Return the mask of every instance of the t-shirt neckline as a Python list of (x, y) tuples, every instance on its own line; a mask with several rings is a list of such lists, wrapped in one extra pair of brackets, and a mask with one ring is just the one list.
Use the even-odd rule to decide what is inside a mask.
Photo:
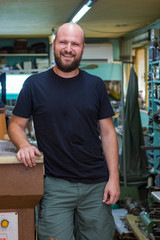
[(79, 69), (79, 73), (75, 76), (74, 77), (66, 78), (62, 77), (55, 73), (54, 69), (52, 67), (51, 71), (52, 69), (52, 75), (58, 79), (60, 80), (64, 80), (68, 81), (69, 80), (73, 80), (79, 78), (81, 74), (81, 69)]

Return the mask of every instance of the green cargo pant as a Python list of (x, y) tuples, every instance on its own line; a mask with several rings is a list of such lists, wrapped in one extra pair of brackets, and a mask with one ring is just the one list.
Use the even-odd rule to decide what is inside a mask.
[(111, 207), (103, 203), (102, 204), (103, 194), (104, 188), (106, 183), (91, 184), (73, 183), (60, 179), (46, 176), (44, 181), (45, 185), (45, 192), (44, 196), (41, 201), (40, 206), (39, 218), (38, 223), (38, 240), (48, 240), (51, 238), (61, 240), (112, 240), (114, 235), (115, 230), (115, 226), (113, 218), (111, 211)]

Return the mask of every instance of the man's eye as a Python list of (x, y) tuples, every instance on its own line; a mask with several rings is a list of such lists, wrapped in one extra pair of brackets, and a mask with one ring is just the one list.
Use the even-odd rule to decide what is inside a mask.
[(63, 44), (67, 43), (64, 41), (59, 42), (62, 44)]

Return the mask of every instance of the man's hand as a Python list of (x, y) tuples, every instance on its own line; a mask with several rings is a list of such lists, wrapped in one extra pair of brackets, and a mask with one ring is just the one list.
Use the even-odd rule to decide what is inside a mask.
[(106, 185), (104, 190), (103, 201), (105, 203), (109, 205), (111, 204), (115, 204), (118, 200), (120, 193), (120, 191), (119, 180), (113, 181), (114, 180), (109, 180)]
[(18, 152), (17, 151), (17, 156), (18, 160), (24, 164), (25, 166), (34, 167), (36, 165), (36, 161), (35, 156), (39, 156), (38, 157), (42, 156), (42, 155), (38, 149), (35, 146), (29, 145), (28, 146), (20, 148)]

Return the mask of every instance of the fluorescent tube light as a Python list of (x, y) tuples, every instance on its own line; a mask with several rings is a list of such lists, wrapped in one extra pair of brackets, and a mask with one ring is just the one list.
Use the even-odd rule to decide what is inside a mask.
[(96, 0), (90, 0), (84, 5), (83, 6), (76, 14), (70, 21), (70, 22), (75, 23), (76, 23), (90, 10), (94, 2), (98, 1)]
[(86, 6), (85, 4), (80, 10), (73, 18), (71, 21), (71, 22), (76, 23), (89, 11), (91, 7)]

